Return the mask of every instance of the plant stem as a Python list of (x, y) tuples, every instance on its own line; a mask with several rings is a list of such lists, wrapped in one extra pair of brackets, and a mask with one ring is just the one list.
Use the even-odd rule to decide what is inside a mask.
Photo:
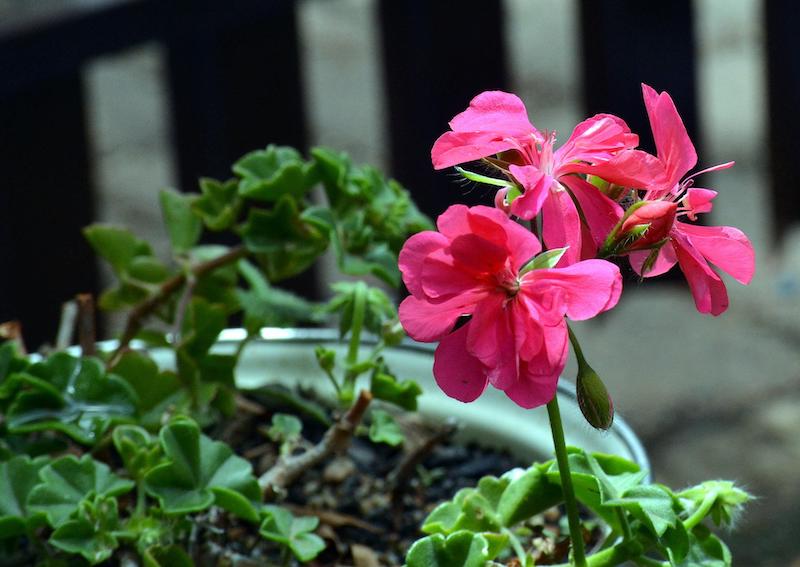
[(79, 341), (82, 356), (94, 356), (95, 352), (96, 335), (95, 326), (95, 314), (94, 301), (92, 295), (87, 293), (81, 293), (76, 296), (76, 301), (78, 309), (78, 316), (77, 321)]
[[(586, 563), (587, 567), (615, 567), (631, 560), (638, 562), (644, 550), (640, 544), (632, 541), (619, 543), (607, 549), (595, 553), (588, 557)], [(573, 563), (568, 564), (559, 564), (552, 567), (571, 567)], [(659, 567), (662, 564), (658, 563)]]
[(564, 433), (556, 394), (547, 405), (549, 419), (559, 471), (568, 519), (574, 564), (578, 567), (587, 567), (581, 525), (569, 467)]
[[(186, 272), (182, 272), (162, 283), (155, 294), (145, 300), (130, 311), (124, 331), (121, 337), (117, 348), (109, 359), (107, 365), (109, 369), (116, 365), (120, 358), (127, 348), (130, 342), (137, 334), (146, 318), (150, 315), (185, 284), (187, 277)], [(190, 272), (193, 277), (197, 279), (221, 267), (236, 261), (248, 254), (246, 248), (240, 245), (213, 259), (199, 264), (192, 268)]]
[(358, 357), (361, 340), (361, 335), (365, 316), (367, 288), (366, 284), (362, 281), (358, 281), (354, 289), (352, 322), (350, 339), (346, 359), (346, 367), (342, 391), (339, 395), (341, 401), (349, 403), (353, 396), (357, 376), (352, 369), (358, 361)]
[(527, 557), (525, 552), (519, 540), (513, 532), (509, 528), (503, 527), (502, 532), (508, 536), (511, 545), (521, 565), (526, 565), (526, 561)]
[(687, 532), (692, 530), (698, 524), (707, 516), (711, 508), (716, 501), (718, 496), (717, 490), (713, 490), (706, 495), (701, 503), (689, 518), (683, 522), (685, 528)]
[(623, 540), (626, 541), (632, 539), (632, 532), (627, 518), (624, 511), (620, 508), (616, 509), (617, 516), (621, 526), (623, 535)]

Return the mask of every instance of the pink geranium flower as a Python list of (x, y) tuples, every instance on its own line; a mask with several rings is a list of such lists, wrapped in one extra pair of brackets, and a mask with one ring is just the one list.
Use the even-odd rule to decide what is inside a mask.
[[(649, 251), (632, 252), (629, 257), (632, 266), (641, 276), (650, 277), (664, 273), (677, 263), (686, 276), (698, 311), (718, 315), (727, 309), (729, 302), (726, 287), (719, 275), (710, 267), (709, 261), (743, 284), (751, 282), (755, 267), (754, 251), (746, 235), (736, 228), (724, 226), (699, 226), (675, 220), (669, 233), (668, 243), (662, 247), (650, 269), (643, 274)], [(696, 220), (697, 214), (711, 212), (715, 191), (693, 187), (695, 177), (703, 173), (732, 167), (733, 161), (712, 167), (685, 178), (686, 173), (697, 163), (697, 155), (671, 97), (665, 92), (659, 94), (649, 86), (642, 85), (644, 98), (657, 150), (657, 158), (663, 171), (663, 176), (646, 187), (645, 200), (657, 199), (679, 205), (676, 216)], [(674, 215), (673, 208), (664, 209)]]
[[(520, 406), (530, 408), (548, 403), (554, 395), (557, 382), (566, 362), (568, 334), (564, 316), (578, 321), (589, 318), (615, 306), (621, 293), (621, 278), (617, 266), (602, 260), (586, 260), (564, 268), (522, 269), (542, 249), (538, 239), (499, 210), (492, 207), (453, 205), (437, 219), (438, 232), (426, 231), (412, 236), (400, 251), (399, 264), (406, 285), (411, 294), (400, 306), (400, 320), (411, 338), (424, 342), (441, 341), (436, 350), (433, 372), (438, 384), (447, 395), (465, 402), (474, 401), (489, 383), (503, 391)], [(456, 323), (466, 316), (470, 318), (456, 330)]]
[[(542, 211), (543, 239), (548, 248), (568, 247), (560, 265), (568, 265), (582, 258), (591, 257), (623, 213), (619, 206), (576, 173), (594, 173), (593, 167), (613, 159), (615, 165), (603, 168), (604, 178), (614, 181), (635, 182), (639, 186), (652, 179), (643, 175), (650, 171), (645, 165), (653, 160), (647, 153), (630, 150), (638, 144), (638, 136), (633, 134), (622, 119), (608, 114), (599, 114), (578, 124), (567, 141), (559, 149), (554, 148), (556, 134), (542, 134), (528, 119), (524, 103), (515, 95), (498, 91), (487, 91), (474, 98), (467, 109), (453, 118), (450, 124), (451, 129), (436, 140), (431, 152), (434, 168), (441, 169), (500, 154), (501, 160), (494, 161), (523, 189), (523, 194), (511, 202), (509, 213), (529, 221)], [(502, 207), (504, 198), (500, 198), (497, 203)]]

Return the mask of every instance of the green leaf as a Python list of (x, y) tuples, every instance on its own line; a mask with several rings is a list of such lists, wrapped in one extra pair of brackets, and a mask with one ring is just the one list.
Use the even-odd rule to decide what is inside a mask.
[(133, 279), (150, 284), (157, 284), (162, 282), (169, 277), (169, 272), (166, 266), (158, 259), (152, 256), (137, 256), (131, 260), (128, 266), (128, 275)]
[(270, 145), (264, 150), (260, 150), (249, 153), (234, 164), (233, 170), (241, 179), (239, 186), (239, 194), (244, 197), (270, 202), (274, 202), (286, 195), (290, 195), (298, 199), (302, 198), (317, 181), (317, 173), (313, 162), (306, 163), (298, 152), (292, 148), (283, 146)]
[(417, 398), (422, 394), (422, 390), (418, 383), (412, 380), (406, 380), (399, 382), (392, 374), (376, 371), (372, 373), (370, 390), (375, 398), (389, 402), (409, 411), (416, 411), (417, 407)]
[(272, 416), (271, 425), (269, 432), (269, 437), (273, 440), (278, 442), (291, 441), (295, 440), (299, 438), (302, 430), (302, 422), (295, 415), (277, 413)]
[(421, 531), (425, 533), (440, 533), (448, 535), (460, 530), (468, 530), (472, 532), (499, 532), (503, 526), (497, 510), (503, 493), (510, 483), (510, 479), (506, 476), (499, 478), (487, 476), (480, 479), (476, 488), (466, 488), (458, 491), (452, 501), (443, 503), (436, 507), (431, 513), (422, 526)]
[(114, 429), (112, 437), (115, 447), (122, 460), (126, 470), (133, 479), (140, 483), (146, 473), (161, 461), (161, 448), (144, 428), (133, 425), (121, 425)]
[(261, 494), (249, 462), (235, 455), (227, 445), (202, 435), (196, 423), (187, 419), (178, 419), (161, 429), (160, 436), (161, 445), (168, 461), (152, 469), (145, 477), (145, 486), (148, 493), (159, 499), (162, 507), (167, 514), (183, 514), (200, 511), (215, 503), (248, 521), (258, 521), (258, 515), (252, 503), (260, 500)]
[(115, 532), (119, 525), (118, 508), (116, 498), (97, 497), (92, 501), (83, 502), (79, 515), (76, 519), (66, 521), (55, 530), (49, 540), (52, 545), (69, 553), (80, 554), (92, 564), (100, 563), (109, 558), (118, 546), (118, 542)]
[(29, 496), (27, 504), (30, 511), (43, 513), (51, 526), (57, 527), (64, 523), (75, 512), (82, 501), (96, 496), (107, 497), (117, 496), (130, 491), (134, 486), (133, 482), (121, 478), (112, 473), (106, 464), (93, 460), (90, 455), (84, 455), (79, 461), (75, 456), (69, 455), (58, 459), (42, 468), (39, 472), (41, 483), (34, 487)]
[(152, 251), (149, 244), (135, 236), (128, 229), (105, 224), (94, 224), (85, 228), (83, 232), (90, 244), (98, 254), (111, 264), (112, 269), (119, 276), (126, 274), (131, 261), (137, 256), (152, 256)]
[(558, 503), (563, 496), (559, 486), (549, 481), (541, 466), (534, 466), (518, 475), (512, 471), (505, 474), (512, 480), (502, 494), (497, 506), (497, 510), (501, 524), (506, 527), (510, 527), (548, 509)]
[(206, 354), (217, 341), (220, 333), (224, 330), (227, 324), (227, 317), (224, 307), (218, 304), (213, 304), (201, 298), (193, 297), (184, 316), (182, 335), (180, 346), (193, 358), (198, 359)]
[(680, 563), (677, 567), (730, 567), (732, 563), (732, 558), (728, 547), (719, 539), (703, 526), (697, 526), (693, 531), (690, 537), (690, 549), (684, 561)]
[(238, 180), (232, 179), (223, 183), (209, 178), (201, 178), (199, 183), (202, 195), (192, 203), (195, 212), (199, 214), (208, 228), (213, 231), (219, 231), (228, 229), (237, 221), (242, 205), (242, 200), (238, 195)]
[(314, 559), (326, 546), (324, 540), (312, 532), (317, 528), (319, 521), (317, 517), (296, 517), (284, 508), (272, 505), (263, 506), (264, 519), (260, 527), (260, 533), (264, 538), (288, 547), (299, 561), (304, 562)]
[(489, 542), (482, 534), (478, 534), (467, 531), (458, 531), (446, 537), (440, 534), (425, 537), (414, 543), (409, 550), (406, 560), (407, 567), (452, 567), (456, 566), (471, 567), (484, 567), (491, 559)]
[(155, 362), (147, 355), (133, 350), (125, 353), (114, 367), (113, 372), (126, 381), (137, 394), (139, 402), (139, 409), (143, 417), (142, 422), (148, 426), (159, 421), (161, 416), (167, 405), (173, 402), (175, 394), (180, 390), (181, 386), (174, 372), (170, 371), (161, 371)]
[(0, 462), (0, 538), (4, 538), (16, 536), (25, 532), (30, 519), (26, 504), (27, 498), (34, 487), (40, 482), (38, 472), (50, 461), (46, 456), (32, 459), (26, 455), (21, 455), (4, 462)]
[(669, 527), (675, 527), (678, 520), (674, 510), (672, 494), (664, 487), (657, 485), (647, 485), (634, 487), (626, 491), (622, 497), (606, 500), (603, 504), (607, 506), (622, 507), (646, 525), (660, 538)]
[(328, 245), (328, 236), (318, 226), (309, 222), (305, 215), (301, 216), (294, 200), (287, 195), (280, 199), (271, 211), (251, 207), (246, 222), (240, 231), (244, 243), (248, 250), (255, 253), (269, 281), (275, 282), (297, 274), (306, 269), (324, 252)]
[(137, 413), (137, 396), (131, 387), (121, 378), (112, 374), (107, 374), (101, 361), (94, 358), (76, 358), (65, 353), (56, 353), (45, 361), (33, 365), (25, 372), (17, 375), (25, 384), (25, 388), (17, 394), (6, 415), (8, 430), (14, 433), (25, 433), (47, 430), (61, 431), (80, 443), (90, 445), (113, 424), (128, 421)]
[(202, 223), (200, 217), (195, 214), (192, 206), (197, 197), (193, 195), (186, 195), (170, 190), (162, 190), (159, 194), (159, 198), (163, 217), (174, 253), (179, 254), (187, 251), (197, 243), (202, 230)]
[(194, 567), (194, 563), (185, 550), (177, 545), (161, 546), (163, 545), (156, 545), (148, 548), (143, 555), (143, 561), (144, 567)]
[(304, 322), (320, 322), (320, 315), (318, 307), (314, 304), (291, 292), (270, 285), (259, 270), (247, 260), (239, 260), (239, 271), (250, 286), (248, 290), (237, 289), (235, 293), (240, 305), (244, 311), (246, 329), (252, 334), (256, 333), (260, 328), (267, 326), (288, 326)]
[(369, 434), (370, 440), (376, 443), (385, 443), (391, 446), (396, 446), (401, 445), (404, 441), (404, 436), (399, 426), (392, 416), (385, 411), (376, 409), (371, 412), (371, 422), (369, 430)]
[(352, 326), (353, 312), (357, 294), (366, 289), (365, 296), (365, 309), (363, 327), (367, 330), (376, 334), (380, 333), (384, 323), (389, 320), (393, 320), (398, 316), (393, 303), (382, 290), (375, 287), (366, 286), (363, 282), (343, 282), (332, 283), (331, 288), (335, 293), (334, 297), (325, 305), (325, 311), (339, 314), (340, 324), (340, 335), (344, 336), (349, 332)]

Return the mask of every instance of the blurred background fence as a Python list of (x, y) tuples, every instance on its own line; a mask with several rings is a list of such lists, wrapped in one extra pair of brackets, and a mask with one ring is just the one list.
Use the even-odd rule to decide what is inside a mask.
[[(411, 190), (424, 210), (434, 216), (454, 201), (486, 202), (487, 194), (457, 188), (447, 173), (432, 171), (428, 154), (433, 141), (475, 94), (486, 89), (514, 90), (524, 99), (538, 128), (559, 131), (563, 141), (580, 118), (599, 111), (619, 114), (641, 136), (644, 148), (653, 150), (639, 85), (644, 82), (672, 94), (701, 157), (697, 168), (735, 159), (737, 167), (702, 181), (721, 192), (710, 223), (736, 225), (749, 234), (757, 250), (758, 274), (750, 290), (731, 289), (733, 304), (721, 323), (696, 315), (680, 280), (610, 316), (625, 320), (591, 327), (611, 387), (651, 448), (662, 478), (681, 483), (703, 477), (704, 468), (680, 469), (680, 455), (701, 456), (710, 475), (737, 476), (771, 499), (758, 505), (737, 548), (742, 565), (787, 565), (800, 556), (800, 488), (795, 469), (800, 462), (798, 373), (800, 337), (800, 257), (795, 226), (800, 219), (800, 112), (800, 50), (796, 38), (800, 4), (787, 0), (678, 0), (656, 3), (627, 0), (466, 0), (456, 3), (411, 0), (0, 0), (0, 248), (6, 277), (0, 278), (0, 320), (21, 319), (27, 340), (34, 345), (50, 338), (61, 301), (77, 292), (100, 289), (99, 272), (79, 229), (94, 220), (124, 223), (161, 243), (155, 192), (168, 185), (194, 191), (198, 176), (227, 177), (231, 162), (246, 152), (273, 142), (306, 148), (320, 143), (346, 150), (357, 160), (382, 165)], [(620, 323), (647, 348), (618, 354)], [(742, 441), (761, 449), (751, 458), (735, 451)], [(324, 282), (311, 282), (303, 291), (310, 295), (324, 295)]]

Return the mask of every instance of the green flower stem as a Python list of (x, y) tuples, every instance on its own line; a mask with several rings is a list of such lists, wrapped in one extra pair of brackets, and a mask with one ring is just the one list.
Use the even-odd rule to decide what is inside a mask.
[(707, 516), (718, 497), (718, 492), (715, 490), (711, 490), (704, 498), (701, 503), (691, 516), (684, 521), (683, 524), (687, 532), (692, 530), (695, 527)]
[(623, 537), (624, 541), (632, 540), (632, 532), (626, 515), (622, 508), (617, 508), (616, 513), (622, 529)]
[(352, 370), (358, 361), (358, 357), (361, 340), (361, 334), (365, 317), (366, 307), (367, 286), (364, 282), (358, 281), (354, 290), (353, 311), (351, 333), (346, 360), (346, 369), (342, 391), (340, 398), (344, 401), (349, 403), (353, 398), (357, 374)]
[(556, 394), (547, 405), (549, 419), (564, 497), (568, 518), (574, 563), (576, 567), (587, 567), (587, 564), (580, 520), (570, 472), (563, 428)]

